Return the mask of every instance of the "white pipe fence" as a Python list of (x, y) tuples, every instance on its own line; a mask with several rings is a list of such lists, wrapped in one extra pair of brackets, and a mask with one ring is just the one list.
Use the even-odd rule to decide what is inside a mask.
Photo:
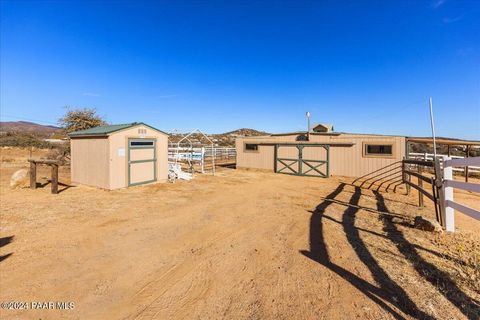
[(212, 166), (211, 169), (215, 172), (215, 162), (218, 160), (236, 160), (236, 149), (227, 147), (185, 147), (179, 146), (175, 147), (171, 146), (168, 149), (168, 161), (173, 162), (183, 161), (189, 163), (191, 169), (193, 170), (193, 162), (197, 162), (200, 164), (201, 172), (205, 173), (206, 164), (211, 162)]
[(181, 160), (200, 161), (204, 158), (210, 158), (214, 156), (217, 159), (236, 159), (236, 149), (229, 147), (196, 147), (192, 148), (188, 147), (168, 147), (168, 154), (169, 160)]
[(445, 225), (446, 231), (454, 232), (455, 230), (454, 214), (456, 210), (465, 214), (475, 219), (480, 220), (480, 211), (461, 204), (454, 201), (454, 188), (473, 192), (480, 193), (480, 184), (478, 184), (463, 182), (453, 180), (453, 169), (456, 167), (463, 167), (468, 166), (469, 168), (476, 167), (474, 168), (480, 167), (480, 157), (474, 157), (455, 159), (447, 156), (443, 156), (443, 167), (440, 166), (440, 162), (436, 160), (436, 175), (437, 187), (439, 187), (440, 208)]
[[(432, 160), (433, 162), (434, 155), (429, 153), (415, 153), (411, 152), (407, 155), (409, 159), (422, 160)], [(468, 165), (469, 171), (469, 173), (480, 173), (480, 166), (476, 166)], [(452, 170), (456, 172), (465, 172), (465, 166), (462, 167), (454, 167)], [(470, 159), (460, 156), (450, 156), (451, 159)], [(440, 158), (440, 159), (448, 155), (441, 154), (437, 154), (437, 159)]]
[(228, 147), (214, 147), (213, 149), (210, 147), (205, 147), (205, 156), (207, 157), (211, 157), (214, 153), (215, 157), (215, 158), (224, 159), (232, 158), (236, 158), (236, 148)]

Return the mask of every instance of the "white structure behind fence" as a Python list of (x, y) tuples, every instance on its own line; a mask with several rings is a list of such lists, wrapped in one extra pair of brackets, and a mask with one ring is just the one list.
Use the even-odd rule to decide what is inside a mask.
[[(434, 156), (433, 154), (427, 153), (414, 153), (410, 152), (408, 155), (409, 160), (410, 159), (423, 160), (429, 161), (427, 160), (433, 160)], [(480, 173), (480, 166), (475, 166), (469, 165), (469, 173)], [(453, 171), (458, 172), (465, 172), (465, 167), (467, 166), (459, 167), (461, 166), (452, 168)], [(465, 159), (465, 157), (459, 156), (450, 156), (451, 159)], [(437, 158), (442, 158), (447, 156), (448, 155), (441, 154), (437, 154)]]
[(200, 161), (202, 157), (210, 157), (215, 156), (216, 159), (236, 159), (236, 149), (229, 147), (198, 147), (191, 148), (185, 147), (169, 147), (168, 150), (170, 160), (175, 160), (176, 156), (180, 160), (185, 160)]
[(480, 220), (480, 211), (469, 207), (454, 201), (454, 189), (460, 189), (472, 192), (480, 193), (480, 184), (469, 183), (453, 180), (453, 171), (455, 167), (480, 167), (480, 157), (474, 157), (457, 159), (453, 159), (447, 156), (443, 156), (443, 167), (437, 159), (436, 164), (436, 175), (437, 187), (439, 187), (440, 208), (445, 225), (446, 231), (455, 232), (455, 210), (467, 215), (475, 219)]
[(170, 146), (168, 149), (168, 157), (169, 161), (173, 162), (182, 161), (190, 163), (197, 162), (200, 164), (202, 174), (205, 173), (205, 167), (206, 161), (212, 161), (213, 170), (215, 170), (215, 161), (220, 160), (236, 160), (236, 149), (229, 147), (211, 147), (207, 146), (203, 147), (194, 147)]

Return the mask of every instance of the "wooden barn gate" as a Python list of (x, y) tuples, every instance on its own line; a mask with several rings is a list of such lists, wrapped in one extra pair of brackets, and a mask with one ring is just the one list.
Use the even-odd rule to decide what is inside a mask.
[(276, 144), (274, 147), (274, 170), (276, 173), (280, 173), (304, 176), (322, 177), (324, 178), (329, 177), (329, 145), (321, 144)]

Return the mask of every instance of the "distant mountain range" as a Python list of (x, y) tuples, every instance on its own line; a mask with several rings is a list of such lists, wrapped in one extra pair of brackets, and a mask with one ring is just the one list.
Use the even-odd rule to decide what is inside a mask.
[(221, 135), (228, 135), (247, 136), (254, 136), (269, 135), (269, 133), (248, 128), (242, 128), (236, 130), (224, 133)]
[[(43, 125), (31, 122), (23, 121), (17, 121), (13, 122), (0, 122), (0, 132), (15, 132), (28, 133), (42, 137), (49, 137), (61, 134), (60, 129), (62, 128), (50, 125)], [(268, 135), (268, 133), (248, 128), (242, 128), (233, 131), (217, 134), (209, 134), (209, 137), (217, 144), (223, 146), (233, 146), (236, 137), (245, 136), (253, 136)], [(178, 141), (183, 135), (172, 134), (169, 139), (173, 142)], [(200, 135), (194, 134), (191, 138), (191, 140), (201, 140)]]
[(15, 132), (30, 133), (35, 135), (44, 136), (52, 136), (60, 130), (60, 127), (49, 125), (43, 125), (31, 122), (25, 121), (16, 121), (12, 122), (0, 122), (0, 132)]

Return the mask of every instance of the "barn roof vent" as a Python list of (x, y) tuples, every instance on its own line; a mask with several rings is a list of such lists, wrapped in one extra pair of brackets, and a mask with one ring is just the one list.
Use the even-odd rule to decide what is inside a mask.
[(333, 124), (323, 123), (317, 123), (319, 124), (314, 124), (312, 128), (313, 132), (317, 132), (326, 133), (333, 132), (334, 130)]

